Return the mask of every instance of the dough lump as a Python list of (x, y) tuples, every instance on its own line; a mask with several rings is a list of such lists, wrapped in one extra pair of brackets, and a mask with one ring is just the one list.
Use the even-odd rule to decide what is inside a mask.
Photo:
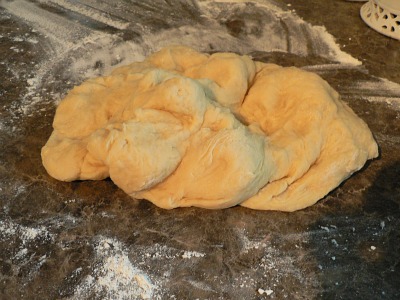
[(43, 164), (50, 175), (61, 181), (84, 180), (99, 180), (109, 177), (123, 190), (135, 199), (146, 199), (163, 208), (195, 206), (214, 209), (240, 205), (255, 209), (293, 211), (312, 205), (365, 164), (368, 159), (378, 157), (378, 148), (368, 127), (340, 98), (337, 92), (317, 75), (292, 67), (288, 68), (252, 61), (249, 57), (228, 53), (202, 54), (188, 47), (175, 46), (162, 49), (143, 61), (117, 68), (108, 76), (90, 79), (72, 90), (58, 106), (53, 123), (54, 130), (41, 152)]

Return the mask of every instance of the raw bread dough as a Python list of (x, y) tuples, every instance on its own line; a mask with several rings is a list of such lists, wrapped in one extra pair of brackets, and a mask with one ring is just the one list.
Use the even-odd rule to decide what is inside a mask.
[(64, 181), (110, 178), (127, 193), (136, 199), (146, 199), (163, 208), (194, 206), (209, 208), (224, 208), (240, 204), (253, 209), (292, 211), (311, 206), (353, 173), (361, 168), (367, 160), (378, 156), (378, 148), (367, 125), (340, 99), (336, 91), (317, 75), (295, 68), (288, 68), (253, 61), (248, 57), (229, 53), (203, 54), (186, 47), (177, 46), (164, 49), (150, 56), (144, 61), (115, 69), (109, 76), (90, 79), (72, 90), (58, 106), (53, 124), (54, 130), (42, 152), (43, 164), (50, 175)]

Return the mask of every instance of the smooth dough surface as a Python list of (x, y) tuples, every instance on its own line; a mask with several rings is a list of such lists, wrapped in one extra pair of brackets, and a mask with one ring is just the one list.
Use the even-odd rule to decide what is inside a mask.
[(378, 147), (368, 127), (341, 99), (328, 83), (315, 74), (292, 67), (288, 68), (253, 61), (248, 57), (229, 53), (203, 54), (187, 47), (175, 46), (162, 49), (145, 60), (115, 69), (111, 75), (88, 80), (71, 91), (57, 108), (53, 124), (54, 130), (41, 152), (43, 164), (50, 175), (61, 181), (84, 180), (99, 180), (109, 177), (128, 194), (137, 199), (146, 199), (163, 208), (195, 206), (214, 209), (240, 205), (254, 209), (292, 211), (304, 208), (315, 203), (365, 164), (368, 159), (378, 157)]

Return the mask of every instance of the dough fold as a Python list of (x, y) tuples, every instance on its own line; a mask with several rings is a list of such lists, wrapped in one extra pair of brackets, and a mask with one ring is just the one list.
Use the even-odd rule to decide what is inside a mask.
[(99, 180), (109, 177), (128, 194), (137, 199), (146, 199), (163, 208), (194, 206), (213, 209), (230, 207), (239, 204), (252, 209), (294, 211), (314, 204), (365, 164), (367, 160), (378, 156), (378, 147), (368, 127), (340, 98), (337, 92), (325, 81), (315, 74), (295, 68), (285, 68), (275, 65), (252, 61), (249, 57), (230, 53), (201, 54), (187, 47), (175, 46), (162, 49), (145, 60), (115, 69), (110, 75), (88, 80), (72, 90), (58, 106), (53, 123), (54, 131), (41, 152), (43, 164), (50, 175), (61, 181), (84, 180)]

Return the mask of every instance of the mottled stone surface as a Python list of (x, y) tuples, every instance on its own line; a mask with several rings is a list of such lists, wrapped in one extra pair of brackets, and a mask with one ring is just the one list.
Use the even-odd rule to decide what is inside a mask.
[[(7, 299), (197, 299), (398, 299), (400, 295), (400, 118), (400, 42), (380, 35), (365, 25), (359, 17), (360, 2), (305, 0), (249, 3), (245, 4), (186, 1), (117, 1), (109, 6), (106, 1), (0, 1), (0, 254), (0, 299)], [(380, 146), (380, 156), (312, 207), (293, 213), (255, 211), (240, 207), (215, 211), (193, 208), (162, 210), (145, 201), (132, 200), (110, 181), (63, 183), (50, 178), (41, 165), (40, 150), (48, 138), (57, 101), (74, 85), (89, 77), (107, 73), (112, 67), (140, 58), (170, 41), (180, 41), (205, 51), (232, 51), (251, 54), (256, 59), (301, 67), (317, 72), (339, 91), (343, 99), (368, 123)], [(348, 57), (332, 54), (332, 45), (315, 25), (323, 25), (342, 49), (361, 61), (363, 65), (346, 64)]]

